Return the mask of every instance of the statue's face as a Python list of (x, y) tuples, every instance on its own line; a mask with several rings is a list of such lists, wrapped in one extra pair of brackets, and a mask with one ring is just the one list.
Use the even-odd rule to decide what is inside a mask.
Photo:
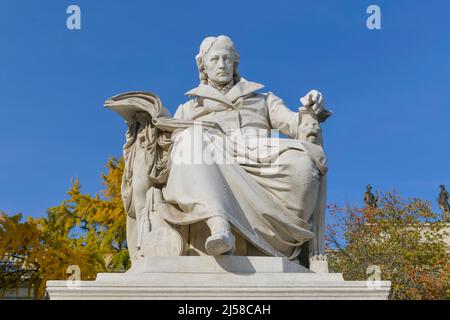
[(321, 130), (320, 125), (317, 119), (316, 119), (311, 115), (307, 113), (303, 113), (301, 117), (301, 122), (299, 128), (299, 138), (302, 140), (317, 144), (320, 144), (320, 140)]
[(208, 79), (220, 85), (226, 85), (232, 80), (234, 71), (234, 57), (232, 56), (232, 52), (228, 45), (223, 41), (219, 40), (213, 45), (204, 58), (204, 62), (205, 72), (207, 73)]

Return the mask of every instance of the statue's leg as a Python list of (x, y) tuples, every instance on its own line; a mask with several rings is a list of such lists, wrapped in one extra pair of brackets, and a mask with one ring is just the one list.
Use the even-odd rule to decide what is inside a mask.
[(208, 219), (206, 221), (207, 226), (211, 229), (211, 236), (206, 239), (205, 246), (206, 252), (210, 255), (217, 256), (228, 252), (233, 253), (235, 246), (235, 239), (231, 232), (231, 228), (229, 223), (224, 217), (220, 216), (216, 216)]
[(449, 207), (448, 203), (445, 209), (443, 214), (444, 216), (444, 221), (446, 222), (450, 222), (450, 205)]
[(319, 172), (310, 158), (303, 150), (291, 149), (280, 153), (278, 160), (278, 168), (273, 174), (263, 175), (254, 175), (254, 178), (267, 190), (284, 204), (288, 210), (294, 213), (308, 223), (317, 204), (320, 182), (320, 177)]
[[(272, 172), (267, 171), (265, 175), (253, 174), (254, 179), (283, 204), (287, 211), (299, 217), (306, 225), (311, 225), (312, 216), (315, 214), (319, 199), (321, 180), (319, 172), (317, 168), (307, 153), (301, 150), (295, 149), (290, 149), (280, 153), (278, 159), (278, 163), (274, 165)], [(309, 251), (308, 253), (309, 243), (302, 245), (302, 262), (306, 266), (305, 260), (308, 260)], [(280, 243), (277, 248), (283, 252), (288, 252), (293, 250), (292, 245)], [(253, 170), (253, 168), (243, 167), (247, 170)]]
[(318, 203), (320, 190), (320, 175), (318, 170), (308, 155), (299, 159), (294, 170), (295, 174), (294, 176), (298, 178), (297, 182), (293, 184), (295, 192), (298, 192), (300, 203), (300, 217), (306, 222), (310, 222)]
[(218, 163), (207, 157), (208, 151), (216, 152), (223, 152), (219, 149), (208, 150), (206, 142), (210, 135), (196, 128), (189, 128), (179, 135), (177, 140), (173, 146), (170, 173), (166, 187), (163, 191), (165, 200), (169, 202), (175, 202), (188, 216), (192, 216), (193, 222), (205, 221), (212, 234), (205, 240), (205, 249), (208, 254), (216, 256), (228, 252), (232, 252), (235, 246), (235, 239), (231, 232), (231, 227), (226, 217), (226, 211), (230, 209), (227, 205), (227, 199), (231, 197), (230, 193)]

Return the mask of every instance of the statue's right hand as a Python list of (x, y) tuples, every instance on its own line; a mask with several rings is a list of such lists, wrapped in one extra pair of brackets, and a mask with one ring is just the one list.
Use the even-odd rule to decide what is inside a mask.
[(300, 101), (306, 108), (310, 108), (317, 114), (319, 114), (324, 108), (324, 101), (322, 93), (316, 90), (310, 90), (305, 96), (300, 99)]

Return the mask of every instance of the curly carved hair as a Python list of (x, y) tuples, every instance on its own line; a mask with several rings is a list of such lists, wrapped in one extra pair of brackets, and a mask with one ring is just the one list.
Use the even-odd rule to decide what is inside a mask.
[(200, 46), (199, 52), (195, 58), (197, 65), (199, 73), (200, 82), (207, 85), (207, 78), (208, 80), (207, 74), (205, 71), (203, 60), (206, 55), (212, 47), (217, 41), (224, 41), (229, 48), (232, 54), (234, 62), (234, 70), (233, 79), (234, 83), (238, 83), (241, 77), (238, 72), (238, 66), (240, 57), (232, 41), (228, 36), (221, 35), (217, 37), (206, 37), (202, 42)]

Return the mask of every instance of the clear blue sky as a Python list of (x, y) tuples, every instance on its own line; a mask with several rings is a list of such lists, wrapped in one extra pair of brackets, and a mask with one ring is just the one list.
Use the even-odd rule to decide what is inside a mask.
[[(109, 156), (121, 156), (125, 127), (121, 118), (103, 108), (103, 102), (112, 95), (133, 90), (151, 91), (158, 94), (172, 113), (185, 100), (184, 93), (198, 84), (198, 79), (194, 57), (204, 36), (226, 34), (233, 39), (241, 56), (240, 72), (247, 79), (262, 83), (281, 98), (293, 109), (299, 105), (298, 99), (312, 88), (323, 91), (328, 107), (335, 113), (323, 126), (329, 162), (329, 202), (361, 204), (366, 184), (371, 183), (377, 191), (397, 189), (403, 196), (418, 196), (432, 201), (435, 209), (439, 183), (450, 184), (450, 2), (446, 0), (388, 1), (373, 0), (247, 1), (184, 1), (44, 0), (38, 1), (0, 0), (0, 120), (0, 210), (34, 216), (44, 215), (46, 209), (64, 200), (72, 178), (79, 177), (84, 191), (93, 193), (101, 188), (100, 175)], [(70, 32), (66, 27), (66, 8), (71, 4), (80, 5), (82, 12), (82, 30)], [(382, 30), (366, 29), (366, 8), (371, 4), (380, 5), (382, 12)]]

